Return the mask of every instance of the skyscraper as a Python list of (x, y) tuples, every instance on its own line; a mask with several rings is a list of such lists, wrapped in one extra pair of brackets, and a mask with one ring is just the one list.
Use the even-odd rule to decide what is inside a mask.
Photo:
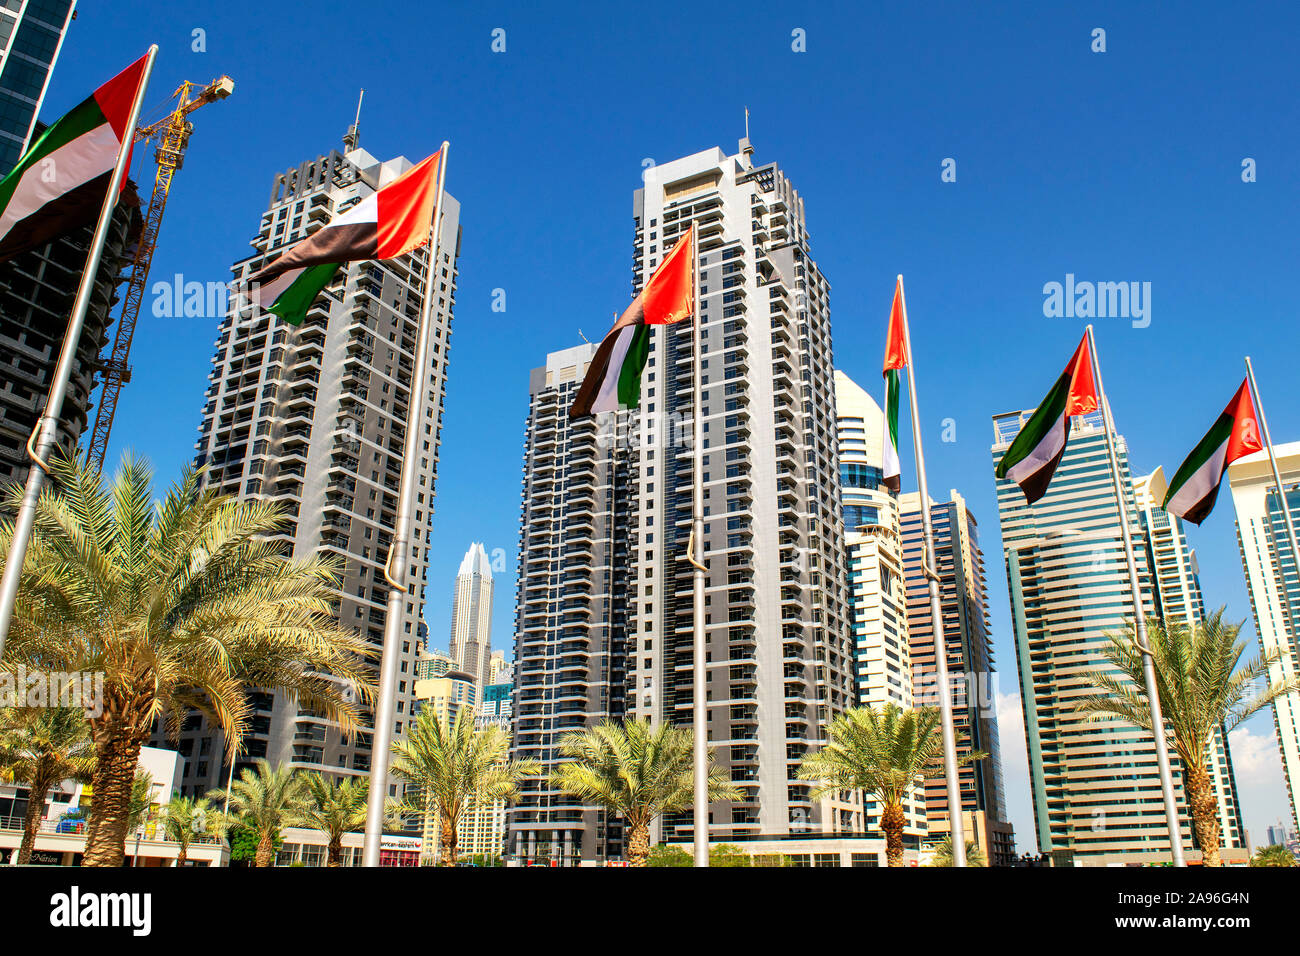
[[(235, 296), (220, 327), (196, 450), (207, 486), (242, 498), (278, 502), (289, 518), (278, 539), (286, 554), (302, 557), (322, 551), (346, 562), (337, 608), (341, 625), (357, 629), (379, 652), (383, 639), (387, 590), (384, 574), (395, 519), (408, 407), (417, 401), (422, 438), (418, 477), (408, 599), (405, 604), (394, 731), (400, 739), (411, 716), (432, 514), (459, 246), (459, 203), (447, 195), (435, 276), (436, 299), (431, 308), (432, 357), (424, 394), (412, 394), (416, 335), (430, 253), (427, 246), (399, 259), (345, 263), (299, 327), (290, 326)], [(403, 157), (381, 162), (361, 148), (344, 154), (333, 151), (276, 176), (251, 255), (232, 266), (236, 279), (243, 280), (322, 224), (413, 165)], [(276, 764), (361, 776), (370, 770), (370, 732), (343, 737), (332, 725), (285, 696), (266, 692), (255, 697), (256, 711), (241, 762), (263, 755)], [(197, 738), (213, 759), (188, 759), (185, 784), (194, 793), (226, 782), (205, 718), (190, 718), (180, 748), (189, 755)]]
[[(1111, 480), (1101, 416), (1097, 413), (1073, 418), (1068, 446), (1046, 495), (1030, 507), (1013, 481), (996, 482), (1022, 698), (1038, 846), (1060, 863), (1104, 864), (1166, 861), (1171, 858), (1152, 735), (1118, 719), (1088, 720), (1072, 706), (1081, 698), (1096, 692), (1087, 675), (1112, 668), (1105, 659), (1106, 634), (1122, 630), (1133, 606), (1121, 537), (1119, 508)], [(1190, 568), (1190, 556), (1178, 520), (1165, 530), (1147, 523), (1156, 513), (1144, 505), (1146, 496), (1160, 501), (1162, 476), (1133, 479), (1124, 438), (1116, 436), (1125, 508), (1132, 528), (1144, 613), (1175, 621), (1202, 606), (1196, 577), (1171, 570), (1172, 562)], [(1219, 804), (1225, 860), (1244, 857), (1244, 839), (1225, 739), (1218, 733), (1209, 745), (1211, 778)], [(992, 454), (995, 467), (1030, 411), (995, 416)], [(1171, 753), (1176, 803), (1187, 807), (1179, 762)], [(1192, 830), (1184, 811), (1180, 825), (1185, 849), (1192, 849)]]
[[(565, 865), (596, 862), (622, 853), (621, 829), (617, 820), (549, 787), (545, 776), (561, 762), (557, 746), (561, 735), (625, 716), (627, 680), (628, 522), (636, 500), (630, 495), (628, 451), (592, 418), (571, 422), (567, 411), (596, 348), (590, 344), (548, 354), (545, 364), (531, 371), (524, 448), (515, 630), (515, 676), (512, 757), (540, 761), (544, 774), (521, 780), (519, 802), (507, 812), (511, 853), (521, 859), (551, 858)], [(626, 424), (626, 412), (616, 417)]]
[[(861, 829), (861, 806), (810, 797), (810, 784), (797, 778), (800, 757), (821, 744), (828, 720), (853, 703), (853, 653), (840, 510), (828, 283), (813, 260), (802, 198), (775, 163), (756, 166), (748, 139), (734, 156), (714, 148), (646, 169), (633, 201), (633, 292), (693, 223), (698, 229), (703, 407), (692, 409), (692, 331), (689, 322), (652, 328), (634, 451), (635, 499), (627, 550), (632, 559), (628, 627), (631, 713), (653, 721), (692, 725), (692, 568), (683, 561), (690, 527), (693, 460), (690, 423), (697, 410), (703, 419), (704, 550), (708, 564), (705, 604), (707, 655), (708, 734), (717, 764), (744, 793), (739, 801), (711, 806), (710, 838), (715, 841), (747, 840), (757, 850), (763, 842)], [(691, 840), (691, 812), (666, 816), (657, 836), (672, 843)]]
[(457, 668), (472, 675), (480, 691), (487, 685), (489, 668), (493, 587), (491, 567), (483, 543), (472, 543), (466, 553), (457, 574), (454, 591), (450, 645), (450, 653)]
[(75, 2), (68, 0), (8, 0), (0, 6), (0, 177), (14, 168), (34, 134), (38, 115), (66, 32), (75, 16)]
[[(835, 387), (842, 504), (853, 638), (857, 706), (881, 707), (890, 703), (909, 710), (913, 705), (913, 674), (908, 632), (908, 600), (903, 559), (898, 497), (883, 484), (883, 418), (881, 409), (868, 393), (840, 370), (835, 371)], [(913, 788), (903, 806), (906, 817), (905, 840), (918, 845), (927, 835), (925, 790)], [(866, 830), (878, 829), (880, 809), (869, 797), (864, 808)]]
[[(952, 490), (948, 501), (929, 503), (934, 540), (934, 568), (939, 577), (947, 671), (953, 686), (953, 721), (960, 755), (980, 750), (989, 756), (958, 768), (965, 834), (982, 849), (990, 865), (1013, 865), (1015, 858), (1014, 831), (1007, 817), (996, 709), (996, 685), (992, 643), (987, 623), (987, 601), (983, 552), (980, 546), (977, 521), (959, 492)], [(904, 559), (907, 588), (908, 635), (912, 664), (914, 698), (919, 705), (938, 706), (934, 627), (923, 559), (924, 541), (919, 495), (911, 492), (900, 499)], [(951, 814), (943, 777), (926, 781), (925, 800), (928, 835), (933, 840), (948, 835)]]
[[(1242, 458), (1229, 466), (1228, 478), (1236, 513), (1237, 537), (1256, 630), (1264, 652), (1279, 652), (1279, 661), (1270, 668), (1270, 678), (1275, 681), (1300, 678), (1300, 570), (1287, 536), (1281, 504), (1266, 453), (1259, 453)], [(1274, 704), (1275, 725), (1292, 812), (1292, 826), (1300, 826), (1296, 803), (1300, 798), (1300, 691), (1280, 697)], [(1293, 517), (1300, 514), (1300, 441), (1274, 446), (1288, 504)]]

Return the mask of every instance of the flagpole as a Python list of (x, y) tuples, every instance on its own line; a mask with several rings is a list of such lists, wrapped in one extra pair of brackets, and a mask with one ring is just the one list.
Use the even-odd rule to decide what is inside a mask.
[(378, 693), (374, 715), (367, 809), (363, 849), (363, 867), (379, 866), (391, 742), (395, 717), (397, 671), (401, 652), (403, 607), (408, 595), (407, 582), (414, 507), (418, 484), (419, 447), (431, 342), (431, 316), (436, 287), (435, 277), (439, 268), (441, 220), (449, 142), (441, 144), (438, 173), (438, 192), (434, 207), (424, 292), (417, 334), (416, 353), (406, 425), (405, 445), (395, 528), (384, 570), (389, 589)]
[(1263, 440), (1269, 459), (1279, 496), (1280, 505), (1288, 538), (1292, 551), (1293, 562), (1300, 568), (1300, 548), (1297, 544), (1297, 536), (1289, 505), (1286, 498), (1279, 467), (1268, 427), (1253, 368), (1251, 358), (1246, 355), (1245, 360), (1248, 377)]
[(1161, 788), (1174, 866), (1185, 867), (1177, 809), (1174, 797), (1166, 737), (1154, 666), (1148, 639), (1146, 620), (1129, 523), (1127, 499), (1124, 494), (1114, 437), (1114, 426), (1104, 387), (1096, 350), (1093, 328), (1090, 323), (1085, 329), (1099, 404), (1102, 412), (1105, 437), (1113, 486), (1116, 495), (1130, 588), (1132, 596), (1135, 631), (1138, 647), (1142, 656), (1145, 688), (1148, 699)]
[(911, 338), (902, 278), (900, 274), (897, 278), (899, 286), (913, 439), (924, 540), (923, 569), (928, 585), (939, 697), (944, 762), (953, 862), (954, 867), (966, 867), (966, 857), (951, 694), (946, 656), (946, 645), (941, 604), (939, 581), (934, 565), (933, 531), (915, 383), (915, 367), (911, 350)]
[(22, 569), (34, 524), (38, 500), (44, 484), (49, 456), (57, 441), (58, 426), (109, 228), (129, 162), (134, 135), (158, 49), (155, 44), (150, 46), (103, 203), (69, 319), (43, 414), (27, 443), (27, 452), (31, 462), (24, 493), (15, 521), (13, 534), (0, 584), (0, 658), (3, 654), (15, 607)]
[(688, 238), (692, 258), (693, 332), (693, 494), (689, 560), (693, 567), (693, 792), (694, 866), (709, 867), (709, 840), (707, 680), (705, 633), (705, 566), (701, 559), (704, 553), (703, 482), (702, 326), (700, 303), (699, 251), (695, 238), (695, 224)]

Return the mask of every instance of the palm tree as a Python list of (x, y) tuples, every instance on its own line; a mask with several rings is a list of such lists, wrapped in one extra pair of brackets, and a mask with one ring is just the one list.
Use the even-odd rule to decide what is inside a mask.
[(94, 768), (94, 755), (84, 714), (77, 708), (15, 708), (0, 712), (0, 780), (28, 785), (29, 792), (22, 839), (16, 862), (23, 865), (29, 862), (50, 788), (64, 781), (89, 782)]
[[(1239, 639), (1241, 624), (1224, 623), (1222, 607), (1193, 626), (1150, 618), (1147, 627), (1160, 704), (1170, 744), (1182, 762), (1185, 791), (1204, 865), (1220, 866), (1220, 834), (1217, 804), (1208, 769), (1208, 748), (1217, 729), (1225, 739), (1232, 729), (1278, 697), (1300, 688), (1300, 681), (1292, 679), (1271, 682), (1259, 692), (1249, 693), (1279, 659), (1277, 649), (1241, 665), (1247, 641)], [(1117, 717), (1150, 732), (1152, 727), (1141, 656), (1131, 622), (1121, 634), (1109, 634), (1105, 657), (1119, 673), (1093, 672), (1088, 678), (1103, 693), (1077, 701), (1076, 709), (1093, 721)]]
[[(953, 843), (951, 833), (935, 846), (931, 861), (928, 865), (934, 867), (953, 867)], [(966, 852), (965, 857), (967, 867), (986, 867), (988, 864), (983, 852), (973, 841), (965, 840)]]
[(461, 707), (450, 725), (446, 715), (431, 708), (424, 708), (409, 728), (406, 739), (392, 744), (391, 773), (411, 785), (401, 801), (391, 807), (395, 813), (419, 815), (436, 814), (439, 827), (440, 861), (442, 866), (454, 866), (457, 861), (457, 827), (463, 811), (470, 805), (502, 800), (512, 802), (518, 797), (518, 780), (538, 773), (541, 769), (535, 761), (512, 761), (508, 759), (510, 736), (503, 728), (493, 724), (476, 730), (473, 708)]
[[(126, 456), (109, 488), (98, 471), (81, 460), (55, 459), (50, 465), (55, 484), (39, 500), (36, 527), (21, 576), (19, 601), (5, 655), (4, 668), (25, 664), (55, 671), (103, 673), (102, 710), (88, 714), (96, 755), (90, 823), (83, 866), (116, 866), (122, 863), (131, 785), (141, 748), (159, 717), (173, 737), (190, 708), (202, 709), (222, 731), (232, 760), (250, 720), (248, 687), (281, 690), (339, 723), (345, 734), (357, 726), (358, 697), (371, 694), (359, 666), (366, 647), (357, 635), (340, 627), (333, 616), (337, 566), (316, 558), (293, 560), (282, 555), (283, 543), (269, 538), (284, 530), (285, 515), (272, 503), (224, 498), (200, 486), (200, 473), (189, 468), (159, 503), (153, 500), (151, 471), (145, 462)], [(0, 552), (7, 552), (14, 523), (0, 519)], [(21, 489), (15, 485), (4, 507), (16, 510)]]
[(1285, 845), (1275, 844), (1259, 849), (1250, 860), (1250, 867), (1294, 867), (1298, 865), (1295, 856)]
[[(254, 867), (271, 867), (274, 862), (275, 839), (283, 827), (295, 825), (302, 821), (308, 798), (307, 786), (301, 774), (289, 767), (272, 768), (265, 758), (257, 758), (255, 768), (245, 767), (230, 787), (230, 810), (238, 819), (238, 825), (247, 828), (257, 840)], [(209, 791), (208, 798), (214, 800), (225, 798), (225, 790)]]
[(152, 800), (154, 783), (152, 775), (143, 769), (137, 769), (132, 784), (128, 806), (127, 823), (127, 833), (137, 830), (147, 822), (149, 812), (153, 804)]
[[(881, 827), (885, 835), (887, 862), (892, 867), (903, 865), (903, 832), (906, 820), (902, 804), (909, 791), (925, 780), (943, 776), (940, 712), (934, 708), (904, 709), (891, 702), (878, 709), (870, 706), (846, 710), (828, 727), (828, 742), (822, 749), (803, 758), (798, 778), (820, 782), (813, 790), (814, 797), (841, 790), (859, 790), (874, 797), (882, 806)], [(981, 752), (958, 757), (962, 764), (987, 757)]]
[(180, 848), (175, 867), (183, 867), (187, 862), (189, 845), (200, 835), (211, 832), (219, 827), (219, 819), (212, 804), (208, 798), (191, 798), (177, 795), (173, 797), (165, 808), (164, 825), (167, 838), (179, 844)]
[(369, 780), (365, 778), (348, 778), (340, 782), (328, 780), (321, 774), (313, 773), (305, 777), (307, 801), (300, 817), (300, 825), (324, 832), (328, 840), (327, 866), (341, 867), (342, 837), (344, 833), (357, 831), (365, 826)]
[[(653, 820), (664, 813), (682, 810), (693, 805), (693, 731), (666, 723), (654, 727), (646, 720), (630, 719), (621, 724), (608, 720), (593, 728), (563, 735), (559, 743), (560, 753), (571, 761), (561, 764), (549, 779), (553, 787), (623, 816), (627, 830), (627, 863), (634, 867), (645, 867), (650, 853), (649, 831)], [(721, 768), (709, 767), (708, 800), (738, 800), (741, 794)]]

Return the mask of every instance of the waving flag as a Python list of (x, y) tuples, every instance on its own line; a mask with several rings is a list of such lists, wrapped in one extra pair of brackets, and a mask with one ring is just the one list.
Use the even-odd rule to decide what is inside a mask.
[(291, 324), (300, 325), (313, 301), (331, 280), (339, 266), (347, 261), (397, 258), (426, 243), (430, 236), (434, 206), (439, 191), (438, 176), (440, 153), (435, 153), (330, 221), (248, 280), (253, 300)]
[(598, 348), (569, 411), (570, 420), (605, 411), (635, 407), (640, 404), (641, 378), (649, 353), (650, 325), (675, 323), (692, 316), (694, 305), (693, 271), (695, 259), (695, 228), (693, 224), (686, 236), (681, 238), (630, 305), (614, 324)]
[(997, 478), (1009, 478), (1018, 484), (1030, 505), (1039, 500), (1045, 493), (1066, 448), (1072, 416), (1093, 412), (1099, 407), (1086, 334), (1065, 370), (1003, 455), (996, 469)]
[(1224, 474), (1232, 461), (1263, 449), (1258, 421), (1247, 381), (1243, 381), (1238, 391), (1207, 433), (1178, 469), (1170, 483), (1163, 507), (1166, 511), (1199, 525), (1208, 515), (1214, 506)]
[(94, 220), (102, 205), (123, 143), (129, 148), (135, 132), (127, 128), (146, 68), (147, 55), (133, 63), (44, 131), (10, 173), (0, 183), (0, 262), (10, 259)]

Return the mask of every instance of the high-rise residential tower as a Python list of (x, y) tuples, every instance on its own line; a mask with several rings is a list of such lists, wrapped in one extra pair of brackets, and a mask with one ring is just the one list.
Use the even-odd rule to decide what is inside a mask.
[[(883, 484), (883, 415), (880, 407), (865, 390), (841, 371), (835, 371), (835, 384), (841, 493), (853, 639), (857, 705), (878, 708), (891, 703), (909, 710), (913, 705), (913, 676), (908, 633), (908, 603), (897, 495)], [(912, 789), (904, 805), (907, 822), (904, 838), (918, 845), (927, 836), (925, 790), (919, 787)], [(868, 798), (864, 808), (866, 829), (878, 829), (879, 808)]]
[(617, 820), (549, 787), (546, 777), (560, 762), (558, 743), (563, 734), (624, 716), (626, 709), (629, 583), (628, 525), (635, 502), (629, 482), (629, 455), (624, 442), (591, 417), (571, 423), (567, 410), (594, 354), (595, 346), (583, 345), (548, 354), (545, 364), (531, 371), (524, 453), (515, 629), (515, 660), (512, 757), (539, 761), (544, 774), (521, 780), (519, 801), (508, 810), (509, 852), (521, 860), (556, 860), (562, 865), (593, 863), (622, 853), (621, 829)]
[(450, 654), (457, 668), (472, 675), (479, 690), (488, 684), (492, 611), (493, 579), (489, 560), (483, 544), (475, 542), (470, 546), (458, 570), (454, 592), (450, 644)]
[[(1010, 480), (998, 480), (997, 488), (1039, 849), (1061, 863), (1096, 865), (1169, 861), (1171, 856), (1152, 735), (1118, 719), (1091, 721), (1073, 708), (1077, 701), (1097, 692), (1087, 675), (1113, 669), (1104, 657), (1108, 633), (1121, 631), (1132, 616), (1133, 605), (1120, 529), (1120, 506), (1128, 512), (1145, 614), (1182, 621), (1189, 612), (1199, 615), (1202, 604), (1196, 578), (1176, 568), (1192, 566), (1179, 520), (1166, 529), (1152, 527), (1145, 499), (1161, 500), (1162, 478), (1133, 479), (1123, 436), (1115, 436), (1123, 489), (1122, 506), (1115, 498), (1100, 413), (1073, 418), (1068, 446), (1046, 495), (1028, 506), (1019, 488)], [(1211, 779), (1219, 805), (1224, 860), (1244, 859), (1245, 845), (1226, 742), (1219, 732), (1209, 745)], [(995, 416), (992, 455), (995, 466), (1032, 410)], [(1187, 807), (1179, 761), (1170, 754), (1177, 806)], [(1192, 852), (1194, 836), (1185, 811), (1180, 824), (1185, 851)]]
[[(947, 502), (929, 502), (935, 552), (932, 564), (939, 578), (947, 670), (953, 685), (953, 720), (960, 754), (985, 752), (986, 758), (959, 767), (959, 784), (965, 834), (980, 847), (991, 865), (1013, 865), (1015, 858), (1014, 832), (1006, 811), (997, 716), (996, 680), (991, 635), (989, 631), (984, 561), (976, 520), (960, 493), (953, 489)], [(914, 699), (918, 705), (938, 706), (934, 627), (923, 558), (924, 538), (919, 494), (909, 492), (900, 498), (902, 535), (907, 592), (908, 634), (912, 664)], [(950, 832), (950, 809), (944, 779), (926, 781), (925, 800), (928, 834), (932, 841)]]
[[(1259, 453), (1242, 458), (1229, 466), (1228, 477), (1236, 513), (1238, 542), (1256, 629), (1263, 651), (1279, 653), (1279, 661), (1270, 668), (1270, 678), (1275, 681), (1300, 678), (1300, 568), (1289, 542), (1279, 497), (1266, 453)], [(1296, 803), (1300, 798), (1300, 692), (1292, 692), (1274, 702), (1275, 725), (1292, 812), (1292, 826), (1300, 826)], [(1300, 514), (1300, 441), (1274, 446), (1288, 505), (1293, 517)]]
[[(431, 358), (423, 393), (412, 394), (417, 329), (430, 253), (427, 245), (399, 259), (345, 263), (298, 327), (290, 326), (236, 295), (220, 326), (196, 453), (208, 486), (242, 498), (277, 502), (289, 518), (278, 539), (287, 555), (303, 556), (323, 551), (346, 564), (337, 604), (340, 623), (355, 629), (374, 646), (376, 671), (384, 632), (387, 590), (384, 571), (395, 520), (408, 408), (417, 402), (420, 435), (417, 496), (408, 591), (403, 618), (394, 733), (400, 739), (411, 716), (436, 471), (440, 443), (460, 231), (458, 202), (447, 195), (435, 269)], [(361, 148), (344, 154), (334, 151), (275, 176), (251, 256), (233, 265), (236, 280), (243, 280), (321, 225), (412, 166), (404, 156), (381, 162)], [(329, 722), (284, 695), (265, 693), (256, 697), (256, 713), (241, 762), (263, 755), (274, 764), (355, 775), (369, 772), (371, 734), (364, 731), (344, 738)], [(188, 756), (185, 784), (189, 793), (225, 784), (218, 739), (214, 745), (203, 718), (192, 717), (182, 735), (181, 748)]]
[[(776, 164), (755, 165), (748, 139), (734, 156), (715, 148), (647, 168), (633, 201), (633, 289), (635, 293), (691, 225), (697, 226), (703, 407), (692, 408), (692, 331), (690, 323), (652, 327), (634, 454), (635, 502), (627, 550), (632, 562), (628, 605), (629, 711), (652, 721), (692, 725), (692, 569), (684, 560), (691, 521), (693, 456), (691, 423), (697, 411), (703, 418), (704, 551), (707, 558), (706, 600), (708, 735), (716, 762), (744, 793), (739, 801), (711, 806), (710, 838), (716, 842), (746, 840), (754, 847), (803, 835), (861, 831), (861, 807), (810, 797), (810, 784), (797, 778), (800, 758), (823, 741), (827, 721), (854, 702), (852, 640), (840, 510), (828, 283), (813, 260), (802, 198)], [(690, 842), (690, 810), (664, 818), (657, 837), (669, 842)]]

